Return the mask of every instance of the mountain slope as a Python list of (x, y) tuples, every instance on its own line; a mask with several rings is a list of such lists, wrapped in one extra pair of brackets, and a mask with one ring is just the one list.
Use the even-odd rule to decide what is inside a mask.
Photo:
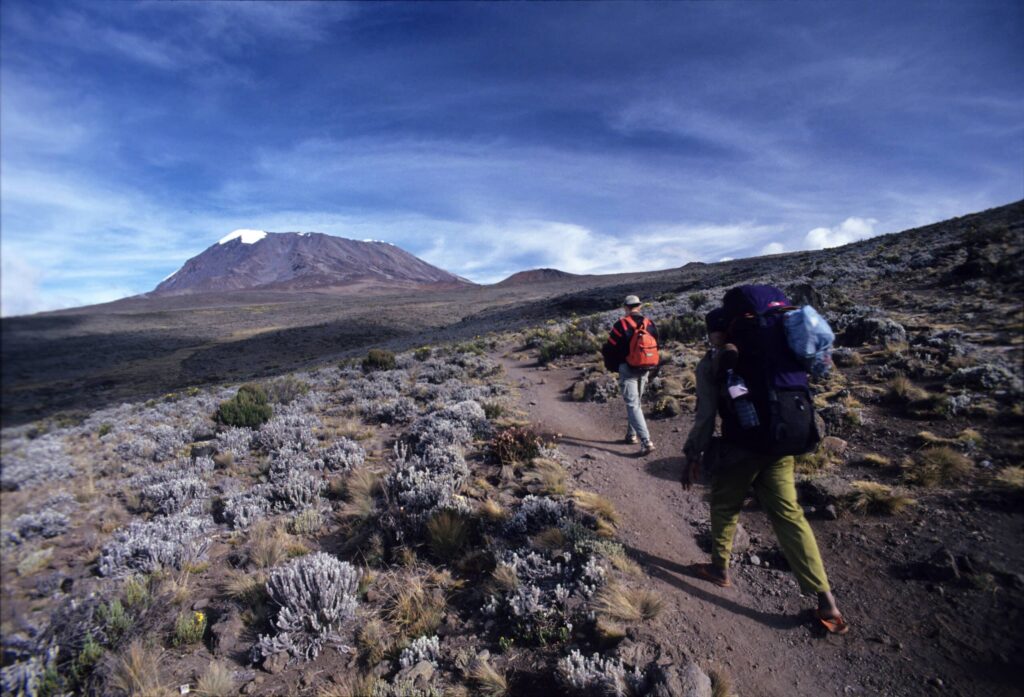
[(467, 281), (434, 266), (391, 244), (377, 241), (357, 241), (314, 232), (298, 233), (271, 233), (253, 230), (238, 230), (226, 236), (197, 256), (187, 261), (181, 269), (160, 283), (150, 295), (160, 296), (252, 290), (302, 290), (336, 288), (447, 286), (468, 285)]
[(513, 274), (494, 285), (499, 287), (503, 287), (560, 281), (564, 281), (578, 277), (578, 275), (556, 269), (548, 268), (540, 268), (522, 271)]

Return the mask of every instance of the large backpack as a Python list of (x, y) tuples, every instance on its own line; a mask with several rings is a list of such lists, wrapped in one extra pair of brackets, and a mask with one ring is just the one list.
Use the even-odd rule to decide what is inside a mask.
[(639, 324), (631, 315), (627, 315), (624, 319), (625, 324), (633, 329), (626, 358), (626, 363), (633, 368), (642, 369), (652, 369), (657, 367), (660, 361), (657, 342), (653, 335), (649, 332), (650, 320), (644, 317)]
[(774, 456), (797, 455), (813, 451), (820, 440), (804, 361), (790, 349), (785, 326), (785, 314), (795, 309), (782, 291), (774, 286), (744, 285), (727, 291), (723, 303), (729, 327), (729, 340), (737, 346), (738, 356), (735, 371), (745, 380), (749, 397), (757, 412), (760, 424), (754, 428), (742, 429), (739, 424), (731, 400), (722, 400), (723, 438), (755, 452)]

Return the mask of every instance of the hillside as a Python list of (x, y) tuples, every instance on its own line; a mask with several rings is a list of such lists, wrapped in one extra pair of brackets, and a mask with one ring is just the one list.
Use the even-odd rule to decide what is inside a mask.
[(570, 280), (578, 276), (558, 269), (544, 268), (535, 269), (517, 272), (497, 283), (497, 286), (502, 287), (540, 283), (547, 283)]
[[(169, 695), (185, 685), (198, 694), (369, 696), (449, 694), (698, 696), (949, 695), (1000, 697), (1019, 694), (1024, 538), (1024, 340), (1021, 313), (1024, 202), (843, 248), (658, 272), (557, 281), (539, 288), (481, 288), (388, 296), (368, 305), (382, 332), (367, 338), (361, 321), (330, 295), (260, 295), (267, 304), (99, 314), (55, 314), (5, 326), (5, 368), (15, 369), (12, 395), (44, 402), (36, 419), (20, 400), (0, 432), (2, 687), (10, 693)], [(679, 488), (681, 443), (693, 421), (695, 364), (705, 350), (702, 316), (739, 282), (772, 282), (819, 308), (837, 332), (836, 370), (812, 386), (827, 437), (818, 450), (797, 460), (798, 492), (851, 633), (829, 637), (813, 622), (757, 498), (745, 504), (733, 557), (734, 588), (720, 589), (698, 578), (694, 565), (708, 560), (707, 490)], [(659, 328), (664, 362), (643, 403), (659, 450), (645, 458), (621, 441), (624, 414), (615, 379), (602, 368), (596, 352), (626, 292), (640, 293)], [(65, 394), (58, 379), (32, 384), (31, 375), (65, 375), (74, 361), (74, 410), (47, 412)], [(111, 398), (172, 383), (182, 389)], [(112, 353), (128, 364), (109, 368)]]

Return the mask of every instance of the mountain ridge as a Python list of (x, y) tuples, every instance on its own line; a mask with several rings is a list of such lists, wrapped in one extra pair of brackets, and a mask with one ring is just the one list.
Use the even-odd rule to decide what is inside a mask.
[(395, 245), (386, 242), (343, 238), (318, 232), (270, 232), (255, 230), (236, 230), (185, 263), (146, 295), (150, 297), (258, 290), (301, 291), (340, 288), (365, 291), (386, 288), (453, 287), (472, 285), (469, 281), (430, 264)]

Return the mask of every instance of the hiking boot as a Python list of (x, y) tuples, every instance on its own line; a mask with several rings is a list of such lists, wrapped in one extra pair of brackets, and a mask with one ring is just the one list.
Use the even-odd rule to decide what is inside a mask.
[(628, 444), (637, 444), (639, 441), (636, 435), (631, 433), (627, 433), (623, 440), (623, 443)]
[(645, 456), (650, 454), (655, 451), (656, 448), (653, 442), (648, 442), (643, 444), (640, 450), (640, 455)]

